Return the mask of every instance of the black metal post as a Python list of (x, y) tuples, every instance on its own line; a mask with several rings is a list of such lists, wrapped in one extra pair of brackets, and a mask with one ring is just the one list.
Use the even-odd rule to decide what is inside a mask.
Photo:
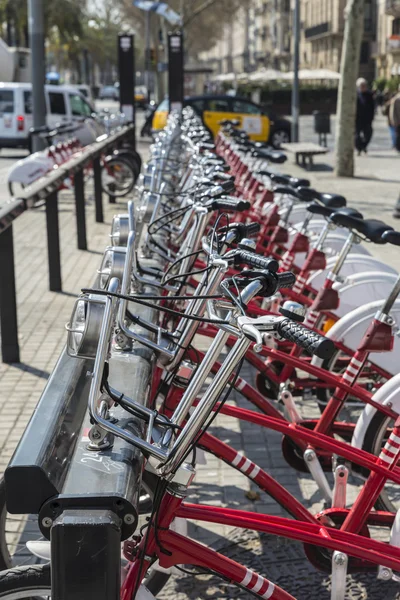
[(136, 137), (135, 133), (136, 127), (135, 96), (135, 78), (134, 35), (123, 33), (118, 35), (118, 64), (120, 88), (120, 110), (125, 114), (127, 121), (132, 123), (134, 127), (133, 144), (133, 148), (136, 149)]
[(0, 233), (0, 319), (2, 360), (6, 363), (20, 362), (18, 338), (18, 330), (16, 298), (14, 260), (13, 237), (13, 229), (11, 225)]
[(46, 198), (46, 215), (47, 235), (48, 255), (49, 277), (49, 287), (50, 291), (62, 291), (60, 248), (59, 227), (58, 210), (58, 192), (55, 191)]
[(184, 65), (183, 42), (183, 34), (180, 32), (168, 33), (168, 77), (169, 99), (169, 111), (181, 110), (183, 106), (184, 92)]
[(86, 228), (85, 205), (84, 182), (83, 175), (83, 171), (81, 170), (74, 174), (75, 196), (76, 211), (77, 233), (77, 245), (78, 249), (83, 250), (87, 250)]
[(91, 597), (100, 600), (115, 600), (119, 598), (121, 567), (121, 539), (120, 520), (118, 516), (109, 510), (96, 510), (95, 506), (89, 510), (66, 510), (54, 523), (51, 530), (51, 548), (52, 596), (53, 600), (86, 600)]
[(104, 221), (103, 210), (102, 197), (101, 174), (101, 168), (99, 156), (93, 160), (94, 184), (95, 206), (95, 216), (96, 222), (101, 223)]
[[(115, 204), (116, 202), (115, 196), (109, 194), (109, 203), (111, 204)], [(115, 189), (115, 183), (111, 182), (109, 185), (109, 187), (113, 192)]]

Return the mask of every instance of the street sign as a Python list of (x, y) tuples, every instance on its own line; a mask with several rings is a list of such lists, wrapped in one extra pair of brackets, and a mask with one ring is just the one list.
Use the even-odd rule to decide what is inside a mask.
[(133, 0), (133, 5), (142, 10), (147, 11), (152, 11), (164, 17), (170, 24), (175, 25), (181, 25), (181, 16), (169, 7), (167, 3), (165, 2), (149, 0)]
[(134, 34), (118, 34), (118, 56), (119, 76), (120, 110), (125, 114), (127, 121), (132, 122), (135, 126), (135, 109), (134, 105), (135, 97), (135, 75), (134, 52)]
[(168, 33), (168, 81), (169, 87), (168, 91), (169, 95), (169, 110), (179, 110), (183, 108), (184, 88), (183, 50), (183, 36), (181, 32), (176, 33)]

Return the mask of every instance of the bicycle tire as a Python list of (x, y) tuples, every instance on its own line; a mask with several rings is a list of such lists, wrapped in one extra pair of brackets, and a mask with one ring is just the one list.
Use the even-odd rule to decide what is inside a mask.
[(7, 569), (11, 567), (11, 557), (7, 546), (6, 533), (6, 525), (7, 513), (5, 497), (5, 482), (3, 477), (0, 480), (0, 572)]
[[(362, 449), (376, 456), (380, 454), (382, 447), (383, 440), (386, 439), (385, 433), (387, 430), (391, 420), (389, 417), (378, 411), (377, 411), (371, 420), (365, 434)], [(388, 486), (390, 482), (387, 483), (382, 491), (375, 504), (375, 509), (396, 513), (400, 505), (396, 507), (390, 499), (388, 495)], [(363, 475), (367, 477), (368, 473), (367, 469), (362, 470)]]
[(141, 165), (140, 158), (137, 152), (130, 148), (126, 147), (122, 147), (116, 151), (116, 156), (129, 160), (137, 177), (139, 176), (141, 169)]
[[(14, 191), (14, 187), (16, 183), (16, 182), (9, 181), (8, 183), (8, 187), (10, 196), (14, 198), (15, 196)], [(24, 190), (25, 186), (23, 183), (21, 183), (19, 184), (22, 190)]]
[[(123, 197), (131, 192), (135, 184), (136, 179), (134, 170), (131, 164), (127, 159), (120, 157), (113, 157), (108, 161), (106, 166), (109, 168), (114, 166), (119, 165), (130, 171), (129, 183), (121, 189), (110, 187), (106, 187), (102, 176), (101, 180), (101, 185), (103, 192), (107, 194), (112, 197)], [(103, 166), (102, 175), (105, 171), (105, 166)]]
[(51, 597), (51, 585), (50, 564), (43, 565), (33, 565), (13, 568), (0, 572), (0, 599), (5, 600), (39, 600), (39, 598), (47, 597)]
[[(13, 568), (0, 572), (0, 599), (5, 600), (39, 600), (40, 596), (51, 596), (51, 574), (50, 563), (42, 565), (32, 565)], [(146, 586), (152, 594), (156, 596), (161, 590), (171, 576), (167, 573), (155, 571), (146, 579)]]

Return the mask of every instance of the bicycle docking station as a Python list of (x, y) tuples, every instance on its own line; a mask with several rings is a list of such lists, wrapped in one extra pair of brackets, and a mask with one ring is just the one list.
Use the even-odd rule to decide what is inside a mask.
[[(52, 600), (87, 600), (90, 596), (100, 600), (118, 600), (120, 591), (121, 571), (121, 543), (135, 532), (138, 521), (138, 508), (144, 459), (143, 453), (121, 438), (99, 433), (97, 426), (93, 427), (88, 410), (88, 399), (93, 367), (93, 360), (69, 356), (64, 349), (41, 397), (29, 424), (5, 473), (7, 510), (12, 514), (37, 514), (41, 534), (50, 541), (52, 592)], [(109, 380), (111, 385), (146, 406), (148, 402), (154, 364), (154, 352), (134, 342), (131, 347), (114, 347), (109, 358)], [(124, 426), (135, 435), (143, 437), (143, 421), (127, 414), (120, 406), (111, 409), (116, 418), (124, 419)], [(135, 315), (147, 321), (157, 323), (158, 312), (148, 307), (135, 306)], [(136, 325), (133, 329), (151, 340), (154, 334)], [(143, 260), (143, 266), (154, 266), (155, 262)]]

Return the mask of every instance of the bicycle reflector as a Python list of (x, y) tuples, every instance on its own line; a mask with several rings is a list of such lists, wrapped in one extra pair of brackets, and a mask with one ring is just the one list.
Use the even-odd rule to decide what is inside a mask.
[(129, 214), (116, 214), (113, 219), (110, 237), (113, 246), (126, 246), (129, 232)]
[(68, 332), (67, 343), (67, 352), (70, 356), (75, 357), (91, 359), (95, 359), (106, 302), (106, 298), (103, 296), (91, 294), (81, 296), (76, 300), (71, 317), (70, 322), (65, 326)]
[(114, 247), (108, 246), (105, 250), (100, 268), (98, 271), (99, 277), (99, 285), (101, 289), (106, 289), (111, 278), (114, 277), (118, 278), (121, 283), (122, 281), (126, 255), (126, 247)]

